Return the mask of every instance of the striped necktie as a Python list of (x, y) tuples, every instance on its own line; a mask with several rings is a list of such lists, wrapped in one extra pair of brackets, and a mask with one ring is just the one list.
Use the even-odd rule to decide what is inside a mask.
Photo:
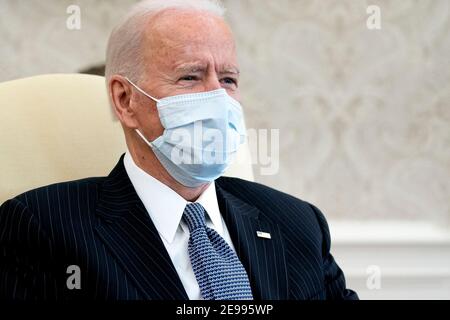
[(238, 258), (236, 254), (221, 236), (214, 230), (206, 226), (205, 219), (205, 210), (201, 204), (197, 203), (191, 203), (186, 206), (183, 215), (183, 219), (187, 224), (190, 232), (190, 236), (188, 246), (188, 250), (192, 266), (201, 291), (202, 297), (206, 300), (253, 300), (249, 281), (245, 270)]

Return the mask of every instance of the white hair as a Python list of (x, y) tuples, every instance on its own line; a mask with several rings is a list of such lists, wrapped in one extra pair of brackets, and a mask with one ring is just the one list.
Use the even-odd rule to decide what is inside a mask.
[(113, 30), (109, 38), (106, 55), (106, 60), (105, 75), (107, 84), (112, 75), (119, 74), (127, 77), (133, 81), (139, 81), (143, 67), (143, 57), (141, 43), (145, 24), (151, 16), (155, 15), (167, 9), (191, 9), (208, 12), (221, 17), (224, 17), (225, 9), (219, 0), (146, 0), (140, 2), (133, 6), (129, 12)]

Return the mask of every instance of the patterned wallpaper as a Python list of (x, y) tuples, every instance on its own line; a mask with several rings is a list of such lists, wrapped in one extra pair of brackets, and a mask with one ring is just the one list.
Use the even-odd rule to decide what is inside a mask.
[[(374, 0), (369, 2), (361, 0), (225, 0), (229, 19), (237, 39), (242, 71), (241, 87), (248, 128), (279, 129), (280, 165), (276, 175), (261, 175), (259, 168), (255, 167), (257, 180), (314, 203), (329, 217), (339, 219), (393, 219), (426, 220), (450, 223), (450, 25), (448, 0)], [(0, 81), (48, 72), (74, 72), (102, 62), (108, 32), (126, 8), (135, 0), (80, 0), (76, 1), (46, 0), (0, 0)], [(71, 4), (81, 5), (82, 29), (76, 31), (65, 28), (66, 8)], [(366, 25), (368, 5), (378, 5), (381, 10), (381, 30), (369, 30)]]

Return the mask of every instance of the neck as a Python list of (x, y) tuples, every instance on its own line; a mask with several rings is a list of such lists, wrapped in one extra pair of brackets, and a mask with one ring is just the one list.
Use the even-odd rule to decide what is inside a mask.
[(145, 144), (142, 145), (128, 144), (128, 149), (133, 160), (138, 167), (173, 190), (187, 201), (193, 202), (197, 200), (204, 191), (209, 185), (209, 183), (193, 188), (187, 187), (181, 184), (172, 177), (162, 165), (157, 158), (151, 149)]

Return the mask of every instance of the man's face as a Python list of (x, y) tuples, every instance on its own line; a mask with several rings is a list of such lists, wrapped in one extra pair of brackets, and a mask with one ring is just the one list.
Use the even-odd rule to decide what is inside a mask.
[[(148, 25), (142, 46), (144, 57), (144, 62), (143, 76), (139, 84), (141, 88), (154, 97), (159, 99), (170, 96), (182, 94), (209, 91), (223, 88), (227, 90), (228, 94), (239, 101), (239, 92), (238, 87), (239, 73), (233, 36), (229, 28), (221, 18), (203, 12), (167, 10), (152, 18)], [(164, 130), (160, 123), (154, 102), (139, 93), (134, 93), (140, 95), (136, 100), (139, 104), (137, 115), (138, 121), (146, 136), (151, 140), (161, 135)]]

